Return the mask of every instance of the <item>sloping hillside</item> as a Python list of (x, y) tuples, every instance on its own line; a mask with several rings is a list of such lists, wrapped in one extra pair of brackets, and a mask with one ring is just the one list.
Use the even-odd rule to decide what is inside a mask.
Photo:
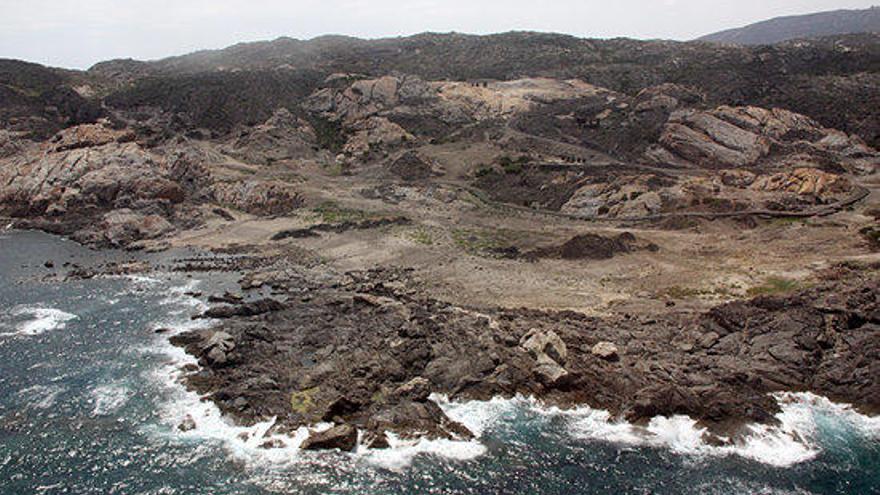
[(880, 32), (880, 6), (859, 10), (840, 10), (795, 16), (780, 17), (739, 28), (727, 30), (705, 36), (700, 39), (706, 41), (747, 45), (772, 44), (795, 39), (804, 39), (845, 34)]

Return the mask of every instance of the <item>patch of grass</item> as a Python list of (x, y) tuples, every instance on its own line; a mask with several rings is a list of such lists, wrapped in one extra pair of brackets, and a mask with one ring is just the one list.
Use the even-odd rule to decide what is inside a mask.
[(348, 221), (360, 221), (376, 217), (378, 215), (368, 212), (344, 207), (332, 201), (327, 201), (317, 206), (312, 209), (322, 223), (338, 223)]
[(517, 158), (513, 158), (507, 155), (503, 155), (497, 160), (499, 165), (500, 165), (506, 174), (518, 174), (522, 172), (524, 165), (528, 164), (529, 158), (525, 155), (520, 156)]
[(377, 390), (371, 397), (371, 402), (375, 404), (379, 404), (384, 403), (386, 399), (386, 395), (383, 390)]
[(431, 232), (426, 229), (420, 228), (415, 230), (408, 233), (408, 237), (416, 243), (424, 245), (429, 246), (434, 244), (434, 240)]
[(802, 284), (799, 281), (782, 277), (770, 277), (761, 285), (748, 289), (747, 294), (751, 297), (755, 297), (765, 295), (772, 295), (789, 293), (802, 288)]
[(700, 288), (676, 286), (672, 286), (664, 289), (659, 293), (659, 296), (674, 299), (688, 299), (704, 297), (729, 297), (732, 295), (731, 291), (724, 287)]
[(331, 176), (336, 177), (342, 176), (345, 172), (345, 167), (343, 164), (336, 162), (328, 165), (323, 169), (327, 172), (327, 174)]
[(316, 387), (291, 393), (291, 407), (294, 412), (307, 416), (314, 406), (314, 396), (319, 391), (319, 387)]
[(483, 165), (478, 168), (474, 173), (475, 177), (479, 178), (487, 176), (493, 173), (494, 169), (490, 166)]
[(515, 232), (501, 229), (497, 230), (456, 229), (451, 232), (452, 239), (456, 246), (471, 254), (482, 256), (493, 256), (492, 251), (508, 248), (512, 245), (516, 236)]

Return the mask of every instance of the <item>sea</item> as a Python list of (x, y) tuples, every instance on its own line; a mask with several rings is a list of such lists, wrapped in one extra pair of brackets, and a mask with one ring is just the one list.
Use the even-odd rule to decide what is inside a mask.
[[(213, 404), (180, 386), (180, 367), (196, 362), (155, 331), (161, 327), (177, 332), (214, 323), (190, 318), (205, 309), (204, 295), (236, 289), (236, 274), (167, 272), (64, 281), (65, 263), (91, 266), (105, 262), (148, 258), (161, 267), (176, 256), (199, 256), (189, 252), (150, 254), (91, 250), (60, 237), (30, 231), (0, 231), (0, 494), (405, 494), (880, 494), (880, 418), (865, 416), (844, 405), (810, 394), (778, 394), (782, 409), (779, 427), (754, 426), (748, 439), (734, 446), (718, 447), (703, 443), (699, 426), (687, 417), (656, 418), (641, 428), (615, 419), (604, 411), (587, 408), (560, 411), (527, 397), (461, 403), (434, 396), (449, 416), (464, 423), (477, 435), (473, 441), (393, 441), (390, 450), (359, 449), (353, 453), (299, 451), (298, 446), (308, 433), (303, 429), (291, 437), (274, 437), (276, 448), (265, 448), (271, 421), (249, 427), (232, 425)], [(185, 432), (177, 427), (188, 416), (195, 420), (196, 428)]]

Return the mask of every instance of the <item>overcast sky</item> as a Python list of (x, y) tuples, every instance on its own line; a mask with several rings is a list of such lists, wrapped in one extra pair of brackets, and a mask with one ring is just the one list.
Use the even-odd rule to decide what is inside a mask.
[(525, 30), (561, 32), (584, 37), (617, 37), (685, 39), (778, 16), (844, 8), (865, 8), (880, 0), (0, 0), (0, 57), (23, 59), (60, 67), (86, 68), (99, 61), (114, 58), (154, 59), (209, 48), (220, 48), (237, 42), (271, 39), (283, 36), (305, 39), (331, 33), (371, 38), (406, 35), (425, 31), (479, 33)]

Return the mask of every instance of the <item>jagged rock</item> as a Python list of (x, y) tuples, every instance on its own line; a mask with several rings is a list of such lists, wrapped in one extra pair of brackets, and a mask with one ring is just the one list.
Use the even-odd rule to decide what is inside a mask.
[(417, 139), (401, 126), (383, 117), (372, 117), (352, 125), (352, 134), (343, 147), (343, 151), (348, 155), (358, 157), (363, 157), (376, 148), (393, 147), (405, 142), (412, 142)]
[(801, 195), (809, 195), (822, 198), (832, 197), (849, 192), (852, 188), (851, 183), (841, 176), (824, 172), (813, 168), (799, 168), (789, 172), (782, 172), (768, 176), (762, 176), (758, 178), (751, 184), (751, 189), (770, 192), (789, 192)]
[(538, 329), (531, 329), (521, 340), (521, 347), (527, 351), (536, 361), (532, 371), (541, 383), (549, 387), (560, 385), (571, 375), (560, 363), (564, 363), (568, 355), (566, 345), (554, 331), (542, 331)]
[(431, 385), (430, 381), (422, 377), (417, 377), (395, 389), (395, 395), (401, 397), (418, 402), (423, 402), (427, 400), (431, 393)]
[(563, 384), (570, 375), (568, 371), (557, 363), (556, 362), (547, 360), (548, 361), (539, 361), (533, 370), (533, 372), (537, 377), (541, 383), (549, 387), (553, 387)]
[(279, 439), (269, 439), (258, 446), (262, 449), (278, 449), (285, 448), (286, 444), (283, 440)]
[(166, 217), (169, 207), (184, 201), (185, 191), (168, 177), (165, 161), (130, 141), (130, 133), (110, 129), (96, 124), (67, 128), (41, 147), (0, 160), (0, 213), (32, 219), (42, 218), (67, 225), (62, 230), (72, 233), (82, 229), (76, 236), (78, 240), (115, 246), (125, 246), (135, 241), (158, 237), (173, 229)]
[(286, 108), (280, 108), (263, 124), (239, 133), (238, 137), (229, 145), (225, 148), (229, 154), (249, 163), (266, 165), (285, 160), (312, 158), (316, 156), (316, 151), (317, 146), (315, 133), (310, 124), (304, 120), (298, 119)]
[[(825, 128), (810, 118), (782, 109), (765, 109), (757, 107), (736, 107), (722, 106), (710, 111), (679, 110), (672, 113), (659, 139), (660, 148), (655, 147), (648, 150), (645, 157), (658, 163), (714, 169), (753, 167), (763, 160), (774, 160), (784, 164), (793, 160), (808, 164), (825, 162), (830, 154), (843, 167), (854, 173), (867, 173), (876, 168), (877, 152), (869, 149), (860, 140), (849, 137), (837, 131)], [(775, 147), (774, 157), (769, 156)]]
[(701, 336), (699, 340), (699, 344), (704, 348), (708, 349), (714, 346), (718, 341), (720, 337), (717, 333), (713, 332), (709, 332)]
[(610, 342), (599, 342), (592, 347), (591, 352), (594, 356), (598, 357), (605, 360), (613, 360), (617, 359), (619, 355), (619, 351), (616, 345)]
[(211, 308), (203, 313), (202, 318), (226, 319), (238, 316), (246, 317), (255, 316), (284, 309), (284, 305), (279, 301), (272, 299), (261, 299), (256, 301), (245, 303), (238, 305), (223, 306)]
[(539, 360), (543, 357), (547, 357), (556, 362), (564, 362), (567, 357), (567, 349), (565, 344), (559, 336), (553, 331), (545, 331), (535, 328), (522, 337), (520, 344), (534, 359)]
[(122, 246), (129, 244), (136, 240), (149, 239), (155, 239), (175, 229), (164, 217), (157, 215), (144, 215), (123, 209), (114, 211), (105, 215), (103, 222), (104, 236), (111, 245)]
[(338, 449), (342, 451), (352, 451), (356, 448), (358, 433), (356, 428), (347, 424), (342, 424), (331, 428), (322, 432), (311, 432), (309, 436), (300, 447), (305, 450), (325, 450)]
[(302, 206), (303, 200), (298, 190), (288, 183), (272, 181), (259, 181), (252, 180), (236, 182), (219, 182), (210, 187), (211, 194), (218, 203), (255, 215), (281, 215), (293, 212)]
[(111, 143), (121, 143), (134, 141), (135, 137), (134, 133), (129, 130), (125, 130), (119, 131), (111, 129), (101, 124), (85, 124), (62, 130), (49, 141), (51, 143), (53, 151), (58, 152), (82, 148), (87, 148), (100, 146)]
[(183, 432), (187, 432), (190, 431), (195, 430), (197, 426), (195, 421), (191, 415), (187, 415), (178, 426), (178, 429)]
[(239, 295), (233, 294), (228, 291), (221, 295), (212, 295), (208, 297), (208, 303), (217, 303), (238, 304), (242, 302), (244, 298)]
[(33, 144), (26, 140), (25, 140), (21, 134), (7, 131), (0, 129), (0, 159), (6, 158), (12, 156), (23, 153)]
[(211, 334), (201, 345), (201, 350), (210, 365), (215, 366), (221, 366), (227, 363), (228, 359), (228, 355), (235, 347), (235, 342), (233, 337), (227, 333), (219, 331)]
[(225, 352), (229, 352), (235, 348), (234, 336), (222, 331), (217, 331), (210, 334), (210, 335), (205, 341), (202, 346), (202, 351), (207, 351), (214, 348), (218, 348)]

